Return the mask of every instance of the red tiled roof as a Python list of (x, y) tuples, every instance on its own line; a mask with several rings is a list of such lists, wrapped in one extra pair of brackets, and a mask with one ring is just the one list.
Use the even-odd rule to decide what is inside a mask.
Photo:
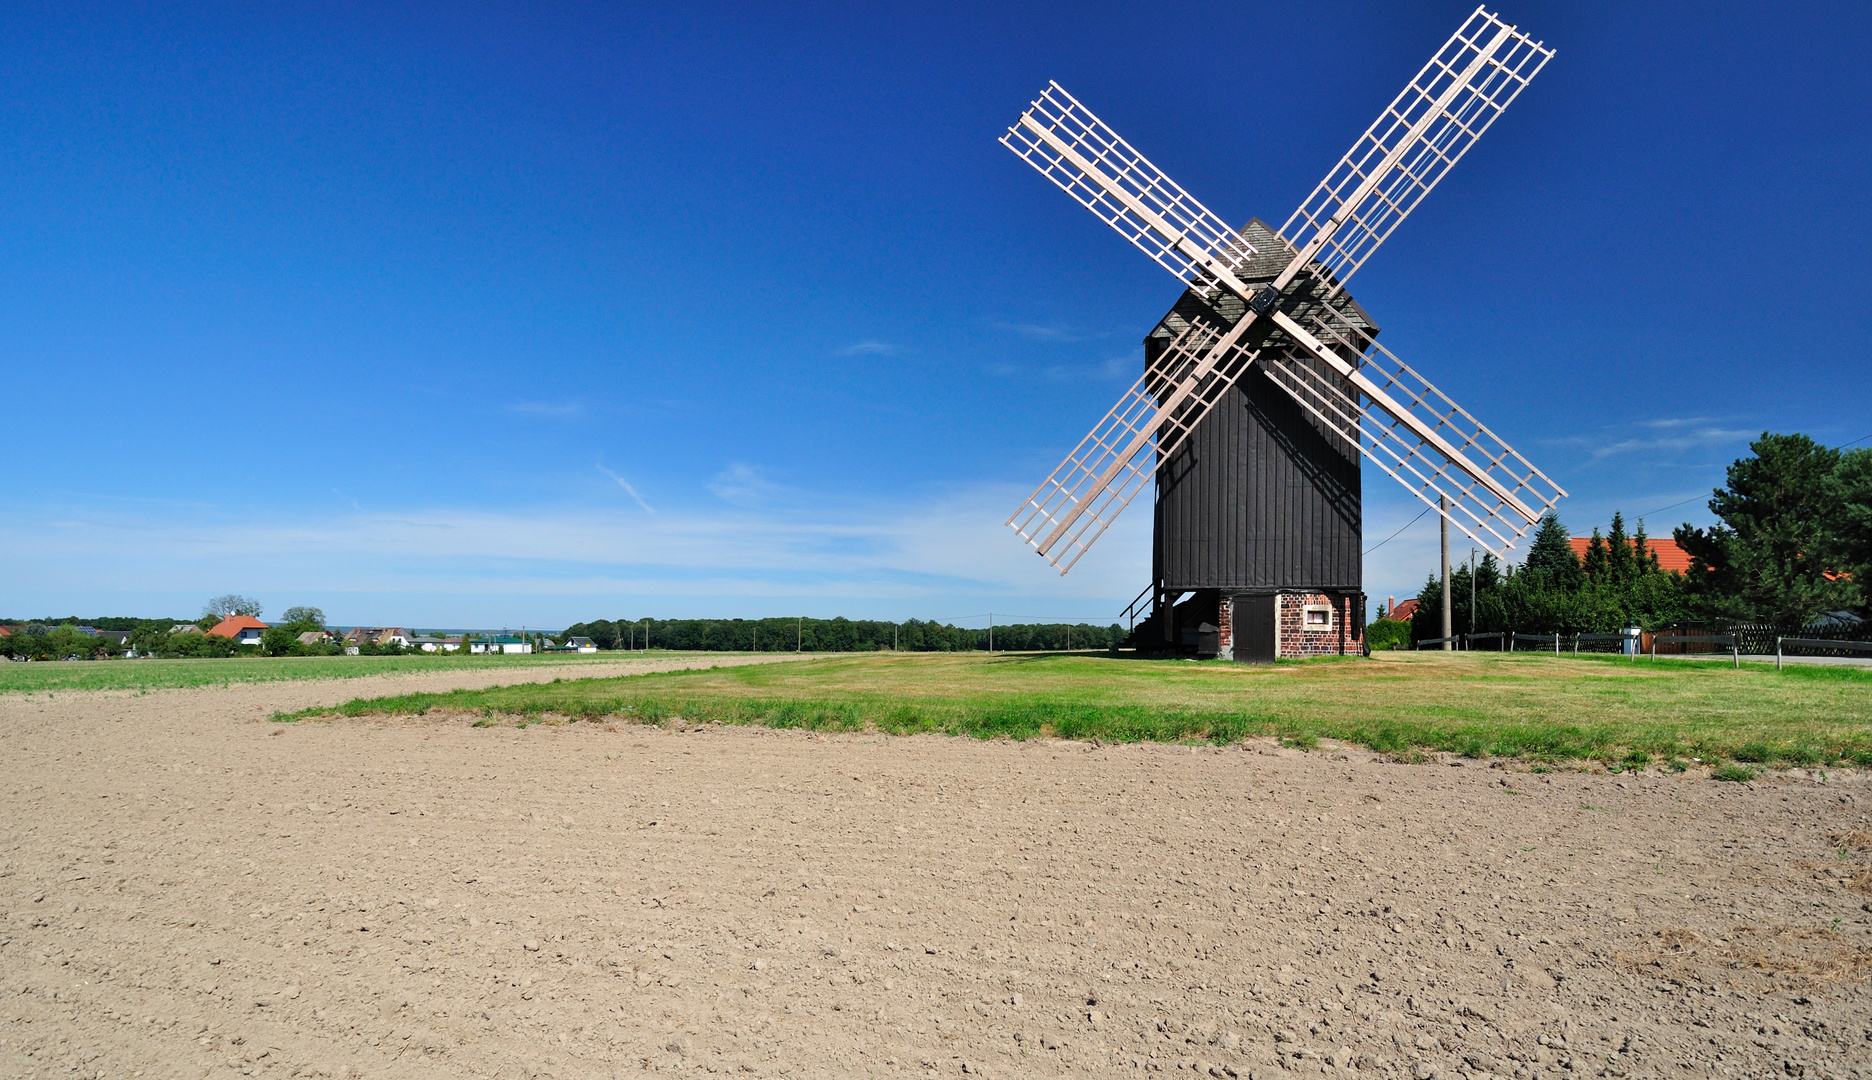
[[(1665, 572), (1687, 573), (1690, 568), (1690, 555), (1671, 538), (1648, 538), (1647, 547), (1656, 554), (1659, 566)], [(1571, 537), (1568, 542), (1575, 555), (1583, 561), (1590, 543), (1590, 537)], [(1631, 539), (1627, 544), (1636, 544)]]
[(247, 629), (268, 629), (268, 625), (251, 616), (237, 615), (226, 619), (207, 631), (207, 634), (232, 639), (237, 637), (240, 631)]
[(1387, 615), (1388, 618), (1401, 621), (1408, 621), (1412, 619), (1419, 603), (1418, 598), (1409, 598), (1397, 602)]

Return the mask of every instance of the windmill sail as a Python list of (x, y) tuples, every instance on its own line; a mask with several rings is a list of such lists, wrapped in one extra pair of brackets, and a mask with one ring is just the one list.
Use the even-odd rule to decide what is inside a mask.
[(1258, 252), (1224, 222), (1181, 188), (1056, 83), (1052, 82), (1000, 141), (1191, 288), (1204, 292), (1220, 287), (1235, 287), (1235, 268)]
[[(1194, 322), (1172, 345), (1173, 363), (1146, 372), (1007, 522), (1064, 574), (1155, 473), (1156, 462), (1172, 455), (1213, 404), (1259, 357), (1250, 332), (1264, 312), (1308, 352), (1335, 368), (1388, 420), (1389, 442), (1359, 447), (1423, 499), (1426, 490), (1478, 491), (1459, 526), (1493, 551), (1511, 547), (1514, 539), (1484, 540), (1501, 534), (1484, 522), (1498, 521), (1517, 539), (1531, 522), (1509, 524), (1500, 509), (1521, 517), (1533, 507), (1489, 471), (1500, 466), (1500, 450), (1527, 464), (1473, 419), (1454, 444), (1439, 432), (1464, 412), (1399, 361), (1380, 384), (1358, 373), (1367, 355), (1390, 356), (1361, 342), (1333, 341), (1349, 360), (1280, 311), (1299, 288), (1332, 297), (1553, 54), (1479, 7), (1360, 139), (1283, 227), (1278, 244), (1285, 268), (1257, 289), (1245, 269), (1262, 253), (1184, 191), (1054, 82), (1001, 141), (1211, 303), (1245, 305), (1229, 327)], [(1342, 391), (1334, 407), (1326, 410), (1290, 356), (1273, 356), (1290, 378), (1276, 381), (1317, 416), (1341, 412), (1364, 417), (1366, 410)], [(1388, 391), (1407, 372), (1409, 404), (1392, 400)], [(1468, 436), (1490, 440), (1483, 466), (1464, 454), (1483, 445)], [(1313, 284), (1293, 284), (1305, 272)]]
[(1554, 54), (1480, 6), (1380, 115), (1279, 230), (1309, 263), (1314, 262), (1341, 287), (1496, 119)]
[(1280, 354), (1263, 356), (1266, 375), (1313, 415), (1357, 444), (1361, 453), (1433, 509), (1446, 498), (1446, 517), (1481, 546), (1501, 556), (1567, 493), (1459, 405), (1373, 339), (1326, 308), (1309, 320), (1312, 325), (1288, 330), (1299, 342)]

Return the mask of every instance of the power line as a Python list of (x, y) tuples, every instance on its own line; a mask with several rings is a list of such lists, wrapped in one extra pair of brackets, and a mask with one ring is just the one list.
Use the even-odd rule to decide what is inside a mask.
[(1683, 500), (1636, 516), (1641, 519), (1649, 517), (1655, 514), (1678, 507), (1705, 497), (1700, 494)]
[[(1705, 496), (1699, 494), (1672, 504), (1638, 515), (1638, 517), (1643, 518), (1690, 503)], [(1857, 445), (1872, 439), (1872, 432), (1859, 438), (1843, 444), (1836, 448), (1843, 450)]]
[(1367, 555), (1388, 543), (1417, 522), (1432, 508), (1427, 506), (1419, 514), (1404, 526), (1376, 545), (1365, 550), (1361, 555)]

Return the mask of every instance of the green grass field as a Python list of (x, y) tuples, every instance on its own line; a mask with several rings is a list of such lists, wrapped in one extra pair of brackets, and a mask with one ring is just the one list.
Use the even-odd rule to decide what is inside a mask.
[(152, 659), (63, 662), (0, 663), (0, 693), (76, 690), (154, 690), (277, 681), (360, 677), (421, 672), (588, 664), (625, 658), (664, 658), (689, 654), (654, 651), (649, 653), (584, 655), (554, 654), (506, 656), (446, 655), (295, 657), (264, 657), (160, 660)]
[(1872, 766), (1872, 671), (1854, 668), (1745, 666), (1739, 671), (1711, 663), (1477, 653), (1399, 653), (1253, 667), (1222, 662), (1152, 661), (1087, 655), (873, 654), (786, 663), (363, 700), (279, 718), (474, 713), (485, 723), (591, 720), (750, 724), (842, 731), (935, 732), (982, 737), (1228, 742), (1265, 734), (1307, 747), (1326, 737), (1404, 755), (1427, 750), (1550, 761), (1598, 760), (1616, 768), (1648, 762), (1737, 761), (1779, 765), (1844, 763)]

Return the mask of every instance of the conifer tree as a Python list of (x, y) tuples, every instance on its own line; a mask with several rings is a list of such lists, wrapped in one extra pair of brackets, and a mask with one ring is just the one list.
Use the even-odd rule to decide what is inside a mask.
[(1583, 564), (1584, 575), (1590, 580), (1596, 582), (1604, 581), (1608, 577), (1609, 563), (1606, 542), (1599, 529), (1595, 527), (1589, 542)]
[(1622, 584), (1630, 581), (1634, 575), (1634, 563), (1631, 543), (1627, 535), (1621, 513), (1615, 511), (1611, 521), (1611, 529), (1606, 538), (1607, 549), (1608, 575), (1611, 581)]
[(1662, 572), (1655, 550), (1649, 544), (1644, 522), (1640, 518), (1633, 540), (1634, 565), (1638, 576)]
[(1549, 512), (1542, 519), (1531, 542), (1524, 566), (1525, 570), (1544, 575), (1547, 582), (1556, 585), (1569, 585), (1579, 576), (1580, 564), (1569, 543), (1568, 533), (1555, 513)]

